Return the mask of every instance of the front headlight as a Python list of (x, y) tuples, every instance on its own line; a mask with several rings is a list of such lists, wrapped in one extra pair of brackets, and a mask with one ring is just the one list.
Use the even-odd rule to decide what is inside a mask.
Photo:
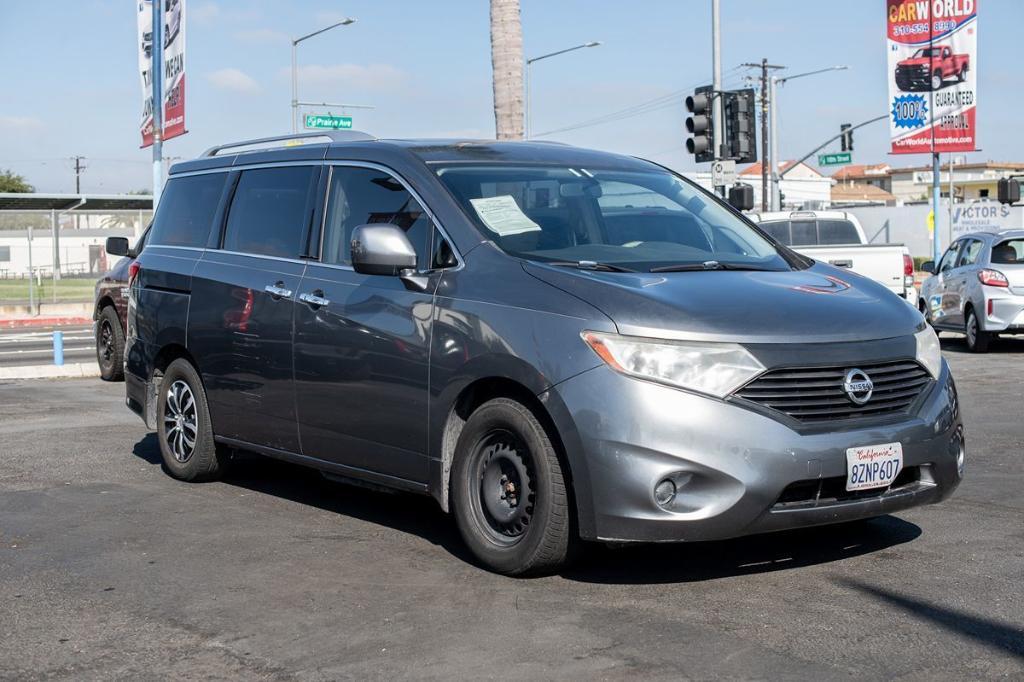
[(919, 363), (923, 365), (934, 378), (938, 380), (941, 370), (942, 359), (940, 343), (936, 333), (928, 324), (924, 329), (915, 333), (916, 347), (916, 358)]
[(725, 397), (763, 371), (765, 367), (741, 345), (726, 343), (678, 341), (626, 336), (588, 331), (581, 334), (584, 341), (613, 369), (627, 375), (659, 382), (719, 397)]

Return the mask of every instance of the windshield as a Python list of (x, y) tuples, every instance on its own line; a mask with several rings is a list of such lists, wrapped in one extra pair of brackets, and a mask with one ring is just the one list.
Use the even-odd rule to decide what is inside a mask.
[(613, 268), (645, 271), (710, 263), (725, 268), (784, 270), (791, 269), (774, 245), (748, 224), (693, 185), (666, 171), (630, 171), (543, 165), (461, 165), (440, 166), (435, 171), (477, 225), (506, 253), (529, 260), (600, 264)]
[(1010, 265), (1024, 264), (1024, 238), (1018, 238), (1004, 241), (993, 247), (991, 261), (993, 264)]

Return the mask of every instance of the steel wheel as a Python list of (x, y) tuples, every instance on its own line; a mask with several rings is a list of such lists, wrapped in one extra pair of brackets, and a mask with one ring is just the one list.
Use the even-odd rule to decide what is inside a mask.
[(519, 438), (507, 431), (494, 431), (479, 441), (473, 454), (475, 478), (479, 483), (473, 506), (483, 528), (494, 543), (507, 546), (517, 543), (527, 532), (534, 510), (535, 499), (533, 461), (528, 448)]
[(197, 434), (197, 414), (195, 400), (191, 389), (188, 384), (181, 380), (173, 381), (167, 392), (163, 417), (164, 423), (165, 439), (170, 450), (177, 461), (183, 463), (190, 459), (194, 451)]

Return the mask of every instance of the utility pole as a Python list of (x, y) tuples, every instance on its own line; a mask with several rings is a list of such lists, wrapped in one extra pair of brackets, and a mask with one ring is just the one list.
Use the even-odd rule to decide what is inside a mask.
[(760, 83), (761, 121), (761, 167), (762, 185), (761, 212), (769, 211), (769, 120), (774, 118), (769, 114), (775, 102), (770, 98), (769, 87), (769, 70), (776, 70), (785, 68), (784, 66), (769, 64), (767, 58), (763, 58), (761, 64), (751, 63), (746, 63), (741, 66), (761, 69)]
[[(80, 195), (81, 193), (80, 185), (81, 175), (86, 167), (81, 164), (81, 162), (85, 157), (78, 155), (71, 157), (71, 159), (75, 164), (74, 168), (75, 176), (75, 193)], [(79, 220), (80, 216), (76, 214), (75, 217), (75, 228), (80, 229), (80, 224)]]
[[(724, 121), (722, 91), (721, 41), (720, 28), (720, 0), (712, 0), (712, 35), (713, 65), (712, 102), (712, 139), (714, 160), (720, 160), (723, 156), (723, 125)], [(716, 186), (714, 191), (724, 198), (726, 190), (725, 186)]]
[(163, 104), (163, 46), (164, 40), (162, 11), (164, 3), (159, 0), (152, 3), (152, 49), (151, 58), (152, 112), (153, 138), (152, 148), (153, 196), (153, 209), (155, 214), (162, 188), (163, 165), (162, 150)]

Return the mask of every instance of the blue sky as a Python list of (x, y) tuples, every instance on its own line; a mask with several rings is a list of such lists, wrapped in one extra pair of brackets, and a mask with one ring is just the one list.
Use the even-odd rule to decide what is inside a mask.
[[(290, 131), (289, 36), (305, 34), (347, 14), (359, 20), (300, 45), (300, 98), (375, 105), (373, 112), (354, 111), (356, 127), (380, 136), (494, 136), (487, 1), (293, 0), (189, 0), (187, 123), (190, 133), (165, 144), (165, 155), (188, 159), (214, 143)], [(120, 192), (150, 185), (149, 150), (139, 150), (140, 85), (137, 70), (134, 0), (0, 0), (0, 166), (24, 174), (41, 191), (64, 192), (73, 190), (72, 154), (87, 156), (83, 192)], [(533, 127), (537, 133), (566, 127), (710, 81), (710, 0), (521, 0), (525, 55), (533, 56), (595, 39), (603, 45), (536, 63), (533, 74)], [(766, 57), (796, 73), (834, 64), (849, 64), (850, 70), (796, 80), (780, 90), (780, 158), (801, 155), (838, 130), (840, 123), (862, 121), (887, 111), (884, 0), (721, 0), (725, 84), (741, 88), (747, 72), (736, 65)], [(969, 156), (973, 160), (1024, 161), (1020, 116), (1024, 107), (1024, 63), (1013, 46), (1024, 20), (1024, 1), (979, 0), (979, 138), (982, 151)], [(685, 114), (680, 97), (653, 112), (551, 136), (570, 143), (638, 155), (684, 170), (694, 168), (683, 147)], [(926, 155), (889, 156), (884, 121), (856, 132), (855, 163), (927, 164)]]

